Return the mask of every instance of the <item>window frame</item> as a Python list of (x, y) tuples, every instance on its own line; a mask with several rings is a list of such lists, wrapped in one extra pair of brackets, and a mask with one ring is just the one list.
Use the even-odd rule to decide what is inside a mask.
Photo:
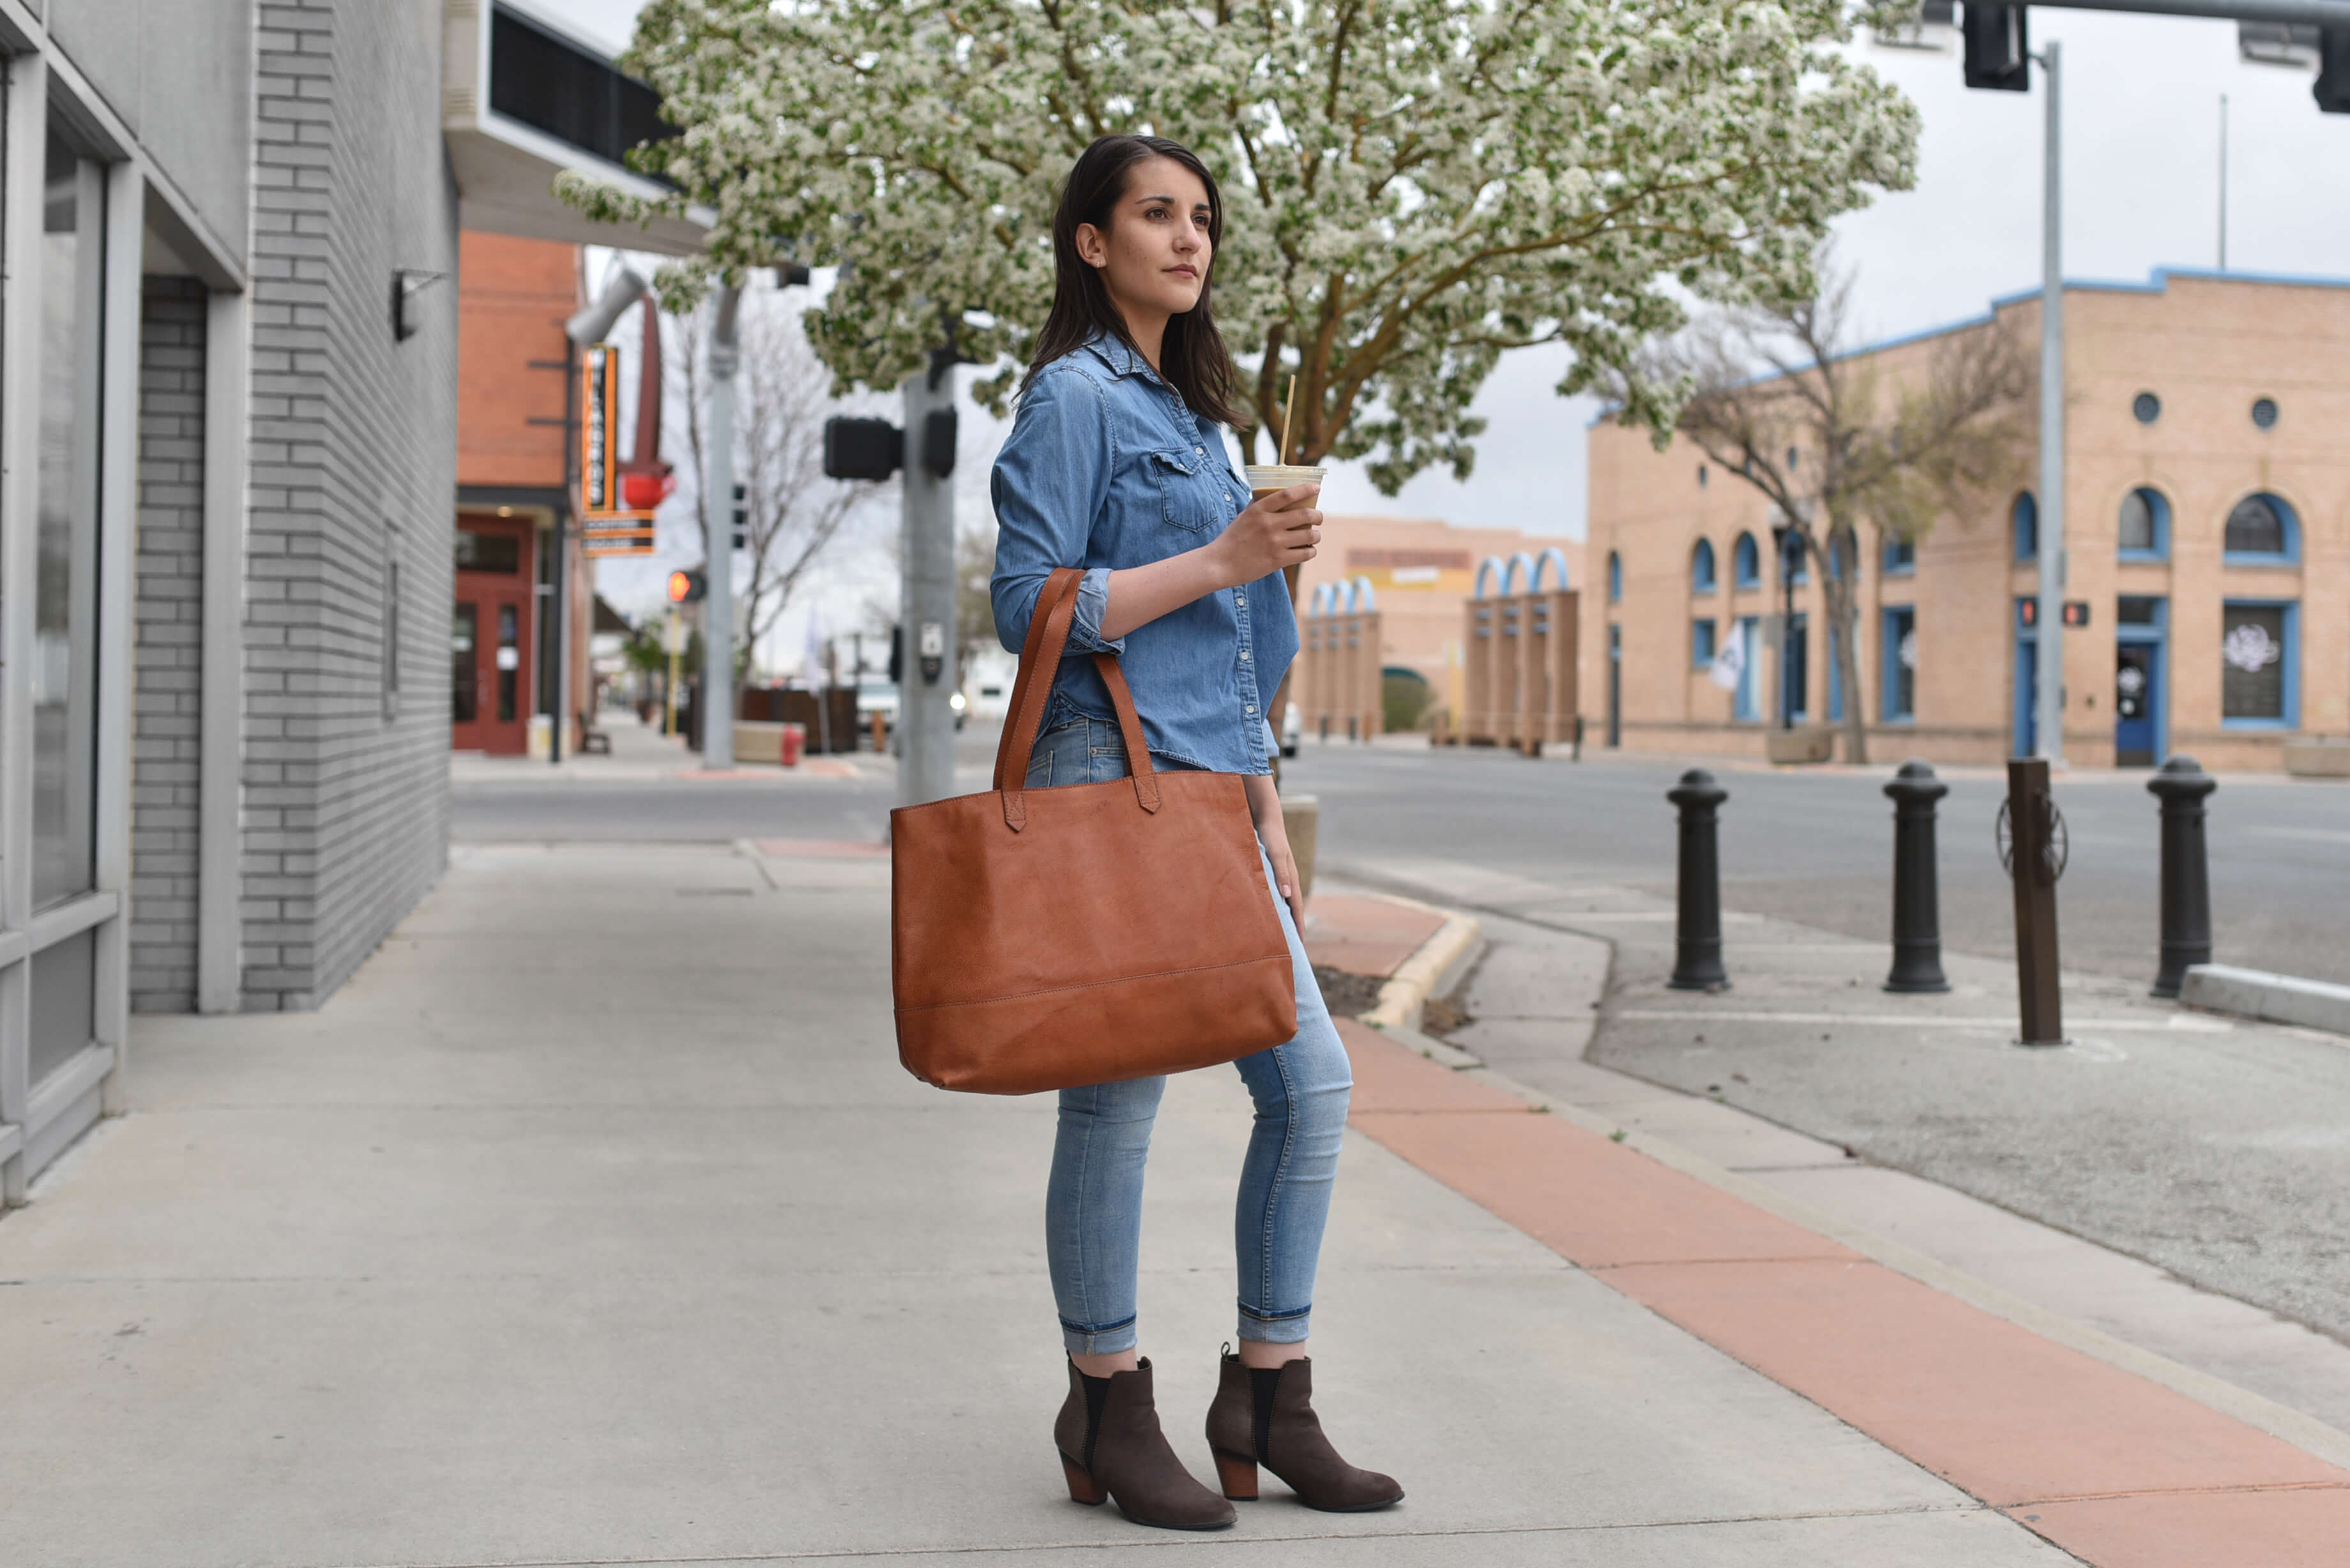
[(1718, 622), (1714, 617), (1696, 617), (1691, 620), (1691, 656), (1692, 670), (1702, 673), (1710, 670), (1719, 646)]
[(2224, 647), (2227, 619), (2232, 612), (2243, 609), (2282, 609), (2282, 649), (2280, 687), (2281, 717), (2228, 717), (2224, 711), (2224, 691), (2222, 687), (2220, 725), (2223, 730), (2260, 732), (2288, 732), (2299, 730), (2300, 599), (2293, 598), (2230, 597), (2221, 600), (2221, 640)]
[(1759, 548), (1752, 530), (1740, 532), (1733, 543), (1732, 550), (1731, 579), (1733, 590), (1759, 590), (1762, 586)]
[[(2039, 538), (2036, 493), (2028, 488), (2017, 493), (2011, 502), (2009, 523), (2011, 537), (2012, 559), (2014, 564), (2037, 564), (2039, 560)], [(2029, 548), (2025, 547), (2028, 534)]]
[(1608, 603), (1621, 603), (1623, 577), (1620, 551), (1610, 549), (1607, 564)]
[[(1901, 538), (1888, 535), (1883, 542), (1880, 556), (1880, 576), (1887, 578), (1915, 576), (1917, 540)], [(1897, 556), (1897, 551), (1907, 553)]]
[[(2297, 509), (2292, 504), (2272, 491), (2262, 490), (2247, 493), (2229, 508), (2228, 517), (2249, 500), (2259, 499), (2268, 502), (2278, 517), (2283, 536), (2283, 548), (2278, 552), (2229, 550), (2226, 544), (2227, 517), (2222, 517), (2221, 558), (2223, 566), (2266, 567), (2296, 566), (2301, 564), (2302, 529)], [(2244, 600), (2248, 604), (2261, 601)]]
[[(1896, 704), (1901, 683), (1896, 667), (1900, 657), (1900, 647), (1905, 635), (1914, 635), (1918, 625), (1915, 605), (1883, 606), (1880, 616), (1879, 680), (1879, 711), (1882, 723), (1914, 723), (1916, 700), (1914, 666), (1910, 677), (1910, 700), (1907, 709), (1898, 709)], [(1897, 624), (1906, 620), (1907, 624), (1897, 630)]]
[(2119, 507), (2116, 508), (2116, 560), (2123, 562), (2162, 562), (2169, 559), (2172, 509), (2168, 496), (2154, 485), (2137, 485), (2126, 492), (2121, 504), (2125, 507), (2131, 498), (2143, 495), (2149, 498), (2154, 543), (2150, 548), (2134, 548), (2119, 545)]
[(1711, 594), (1718, 591), (1720, 583), (1716, 554), (1710, 539), (1700, 537), (1692, 548), (1691, 562), (1691, 585), (1693, 593)]

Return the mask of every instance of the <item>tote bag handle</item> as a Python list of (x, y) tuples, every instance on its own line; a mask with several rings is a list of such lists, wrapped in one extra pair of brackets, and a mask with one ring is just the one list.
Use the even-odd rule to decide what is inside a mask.
[[(1017, 833), (1025, 827), (1024, 783), (1039, 726), (1049, 701), (1074, 616), (1082, 573), (1075, 567), (1055, 568), (1039, 593), (1024, 642), (1013, 697), (1011, 715), (1000, 742), (993, 786), (1002, 795), (1005, 825)], [(1146, 812), (1157, 813), (1162, 799), (1130, 691), (1116, 656), (1105, 652), (1093, 655), (1117, 712), (1138, 802)]]

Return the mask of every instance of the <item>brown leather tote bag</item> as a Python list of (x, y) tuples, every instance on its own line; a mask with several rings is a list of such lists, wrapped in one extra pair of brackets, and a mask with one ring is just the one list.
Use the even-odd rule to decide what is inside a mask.
[(1124, 780), (1030, 790), (1024, 783), (1075, 610), (1079, 572), (1062, 567), (1048, 578), (1032, 618), (991, 791), (892, 811), (892, 985), (901, 1062), (915, 1075), (941, 1089), (1016, 1095), (1180, 1072), (1232, 1060), (1289, 1041), (1297, 1029), (1293, 966), (1238, 774), (1154, 771), (1128, 685), (1114, 656), (1095, 656), (1116, 708), (1132, 774)]

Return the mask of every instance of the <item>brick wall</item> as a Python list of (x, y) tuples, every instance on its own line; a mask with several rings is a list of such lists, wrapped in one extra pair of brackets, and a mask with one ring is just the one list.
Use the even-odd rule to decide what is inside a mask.
[[(264, 0), (258, 14), (255, 121), (252, 494), (248, 540), (243, 870), (244, 1006), (253, 1011), (314, 1006), (343, 981), (432, 884), (445, 863), (448, 813), (447, 628), (452, 595), (455, 422), (456, 193), (441, 141), (439, 38), (415, 6), (354, 6), (324, 0)], [(411, 299), (417, 335), (395, 343), (388, 304), (397, 267), (444, 275)]]
[(198, 733), (200, 711), (205, 292), (194, 280), (150, 276), (143, 289), (138, 484), (130, 1004), (139, 1012), (186, 1012), (194, 1004), (198, 885)]

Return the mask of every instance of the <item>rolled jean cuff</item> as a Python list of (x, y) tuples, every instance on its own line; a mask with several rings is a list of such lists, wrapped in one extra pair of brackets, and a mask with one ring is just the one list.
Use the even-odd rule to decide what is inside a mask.
[(1257, 1314), (1243, 1303), (1238, 1309), (1237, 1334), (1240, 1339), (1275, 1344), (1300, 1344), (1309, 1337), (1311, 1306), (1291, 1312), (1265, 1314)]
[(1093, 1355), (1115, 1354), (1136, 1348), (1139, 1341), (1136, 1317), (1130, 1316), (1119, 1323), (1096, 1327), (1076, 1324), (1060, 1319), (1066, 1350), (1070, 1354)]

